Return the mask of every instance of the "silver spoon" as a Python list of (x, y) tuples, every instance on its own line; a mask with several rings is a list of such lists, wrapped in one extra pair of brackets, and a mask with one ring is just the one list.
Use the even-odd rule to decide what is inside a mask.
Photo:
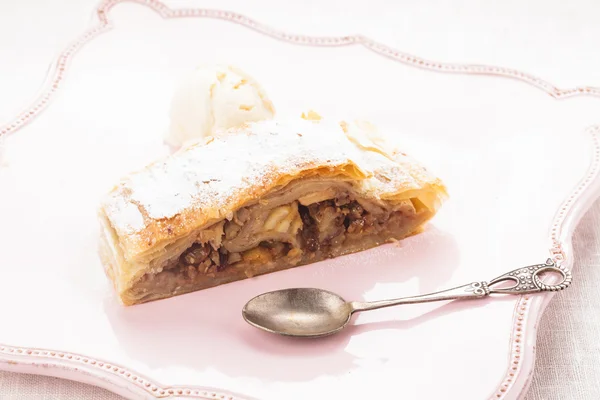
[[(312, 288), (293, 288), (264, 293), (250, 300), (243, 308), (242, 315), (249, 324), (265, 331), (288, 336), (305, 337), (317, 337), (330, 335), (341, 331), (349, 322), (353, 313), (400, 305), (449, 300), (482, 298), (492, 294), (527, 294), (545, 291), (557, 291), (565, 289), (571, 284), (572, 278), (571, 272), (565, 267), (557, 265), (549, 258), (546, 263), (520, 268), (500, 276), (488, 282), (474, 282), (448, 290), (422, 295), (391, 300), (368, 302), (347, 302), (337, 294), (324, 290)], [(556, 284), (550, 285), (543, 283), (538, 276), (543, 271), (556, 272), (562, 275), (562, 281)], [(492, 286), (505, 281), (514, 281), (514, 286), (493, 288)]]

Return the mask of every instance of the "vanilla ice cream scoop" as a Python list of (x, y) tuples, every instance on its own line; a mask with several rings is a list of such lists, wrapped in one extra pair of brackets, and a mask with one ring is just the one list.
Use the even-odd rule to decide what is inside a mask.
[(175, 147), (180, 147), (187, 142), (218, 134), (218, 130), (235, 127), (247, 122), (272, 119), (275, 113), (273, 105), (257, 81), (239, 69), (232, 66), (217, 66), (200, 66), (182, 80), (176, 90), (172, 100), (170, 114), (171, 120), (169, 130), (165, 139), (168, 144)]

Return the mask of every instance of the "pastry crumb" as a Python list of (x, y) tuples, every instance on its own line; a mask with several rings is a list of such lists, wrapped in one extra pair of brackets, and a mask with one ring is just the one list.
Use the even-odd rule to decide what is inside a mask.
[(314, 111), (314, 110), (310, 110), (306, 113), (302, 113), (301, 118), (306, 120), (313, 121), (319, 121), (322, 119), (321, 115)]

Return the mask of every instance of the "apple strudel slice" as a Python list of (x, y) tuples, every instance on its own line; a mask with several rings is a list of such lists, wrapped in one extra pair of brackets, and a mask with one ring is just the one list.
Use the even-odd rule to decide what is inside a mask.
[(99, 215), (102, 227), (100, 250), (102, 261), (122, 303), (131, 305), (168, 297), (363, 250), (416, 233), (436, 212), (447, 195), (444, 185), (413, 159), (398, 151), (387, 151), (379, 144), (370, 143), (367, 135), (358, 140), (342, 125), (300, 120), (292, 123), (269, 121), (254, 123), (232, 130), (224, 136), (192, 145), (125, 178), (110, 192), (101, 205)]

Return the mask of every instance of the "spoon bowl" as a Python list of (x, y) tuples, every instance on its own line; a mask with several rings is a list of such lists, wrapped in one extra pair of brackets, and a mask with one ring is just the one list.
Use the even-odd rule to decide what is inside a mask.
[(244, 319), (250, 324), (262, 330), (287, 336), (308, 337), (315, 337), (324, 336), (335, 333), (344, 328), (350, 320), (352, 312), (352, 306), (335, 293), (323, 290), (311, 288), (293, 288), (264, 293), (250, 300), (243, 309), (242, 314)]

